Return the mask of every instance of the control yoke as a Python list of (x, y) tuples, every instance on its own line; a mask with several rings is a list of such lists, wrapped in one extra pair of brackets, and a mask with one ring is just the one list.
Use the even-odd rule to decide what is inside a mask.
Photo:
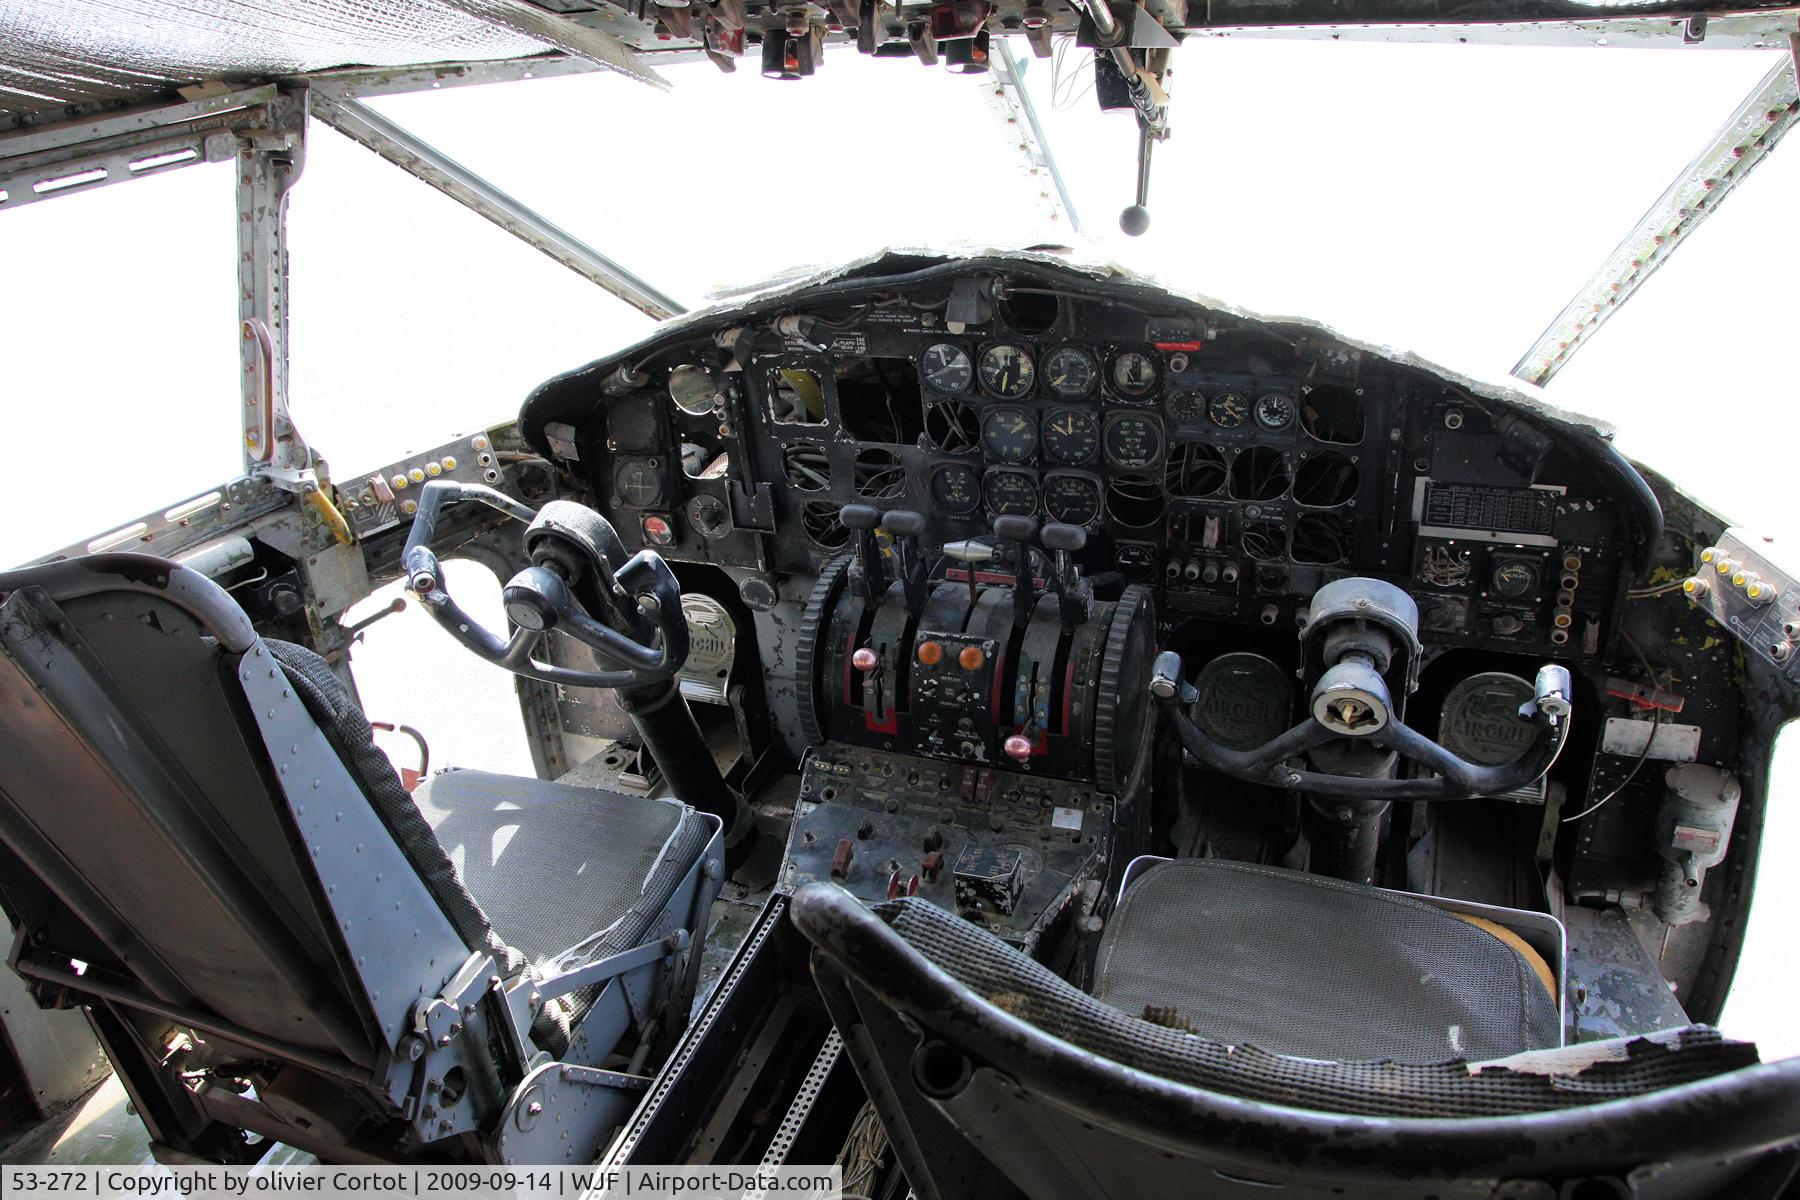
[[(630, 689), (672, 680), (687, 658), (689, 640), (678, 583), (662, 557), (648, 550), (628, 555), (611, 525), (599, 513), (570, 501), (553, 501), (537, 512), (490, 487), (436, 479), (425, 485), (402, 558), (409, 586), (435, 620), (469, 651), (518, 675), (563, 686)], [(516, 631), (504, 639), (469, 616), (450, 595), (438, 558), (430, 547), (445, 505), (474, 499), (528, 524), (525, 545), (531, 564), (505, 584), (502, 603)], [(550, 631), (559, 630), (590, 648), (613, 669), (593, 671), (541, 664), (532, 655)]]
[[(1551, 769), (1566, 742), (1571, 718), (1571, 676), (1564, 666), (1545, 663), (1537, 673), (1534, 698), (1519, 708), (1520, 717), (1535, 724), (1533, 740), (1515, 760), (1497, 765), (1473, 764), (1404, 724), (1400, 702), (1416, 680), (1416, 611), (1405, 594), (1380, 581), (1349, 578), (1329, 584), (1314, 597), (1314, 618), (1302, 634), (1305, 675), (1311, 682), (1308, 718), (1260, 746), (1243, 751), (1226, 747), (1207, 735), (1188, 714), (1199, 692), (1184, 680), (1180, 655), (1166, 651), (1155, 659), (1148, 690), (1190, 754), (1205, 767), (1248, 782), (1304, 791), (1314, 796), (1373, 801), (1437, 801), (1500, 795), (1535, 783)], [(1311, 753), (1314, 763), (1355, 761), (1340, 754), (1320, 754), (1332, 743), (1340, 750), (1360, 745), (1410, 761), (1432, 774), (1395, 779), (1386, 771), (1365, 770), (1341, 774), (1299, 767), (1290, 761)]]

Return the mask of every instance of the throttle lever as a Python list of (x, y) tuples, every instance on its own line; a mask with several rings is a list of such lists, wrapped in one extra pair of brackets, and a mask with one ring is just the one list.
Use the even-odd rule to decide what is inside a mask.
[(926, 595), (925, 567), (918, 540), (925, 530), (927, 522), (924, 515), (913, 510), (889, 510), (883, 518), (881, 528), (894, 539), (905, 608), (909, 615), (916, 616), (923, 611)]
[(1038, 524), (1034, 518), (1020, 515), (1005, 515), (994, 518), (992, 529), (996, 537), (1015, 543), (1014, 623), (1016, 628), (1024, 628), (1029, 622), (1036, 602), (1030, 558), (1030, 542), (1037, 536)]
[(1071, 560), (1071, 554), (1085, 548), (1088, 532), (1082, 527), (1074, 524), (1053, 522), (1043, 526), (1040, 535), (1041, 544), (1052, 553), (1054, 562), (1054, 582), (1058, 594), (1061, 623), (1065, 631), (1071, 631), (1088, 618), (1090, 611), (1091, 589), (1085, 586)]
[(871, 505), (849, 504), (839, 510), (839, 521), (857, 536), (856, 560), (851, 575), (851, 585), (868, 604), (877, 604), (885, 594), (888, 582), (885, 567), (875, 533), (882, 521), (882, 513)]

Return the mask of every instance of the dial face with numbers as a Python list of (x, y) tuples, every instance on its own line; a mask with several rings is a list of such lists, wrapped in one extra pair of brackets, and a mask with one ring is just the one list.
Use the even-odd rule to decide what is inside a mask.
[(1141, 397), (1151, 392), (1159, 383), (1159, 373), (1155, 360), (1147, 353), (1137, 350), (1127, 350), (1120, 353), (1113, 359), (1109, 377), (1113, 390), (1121, 396), (1132, 398)]
[(1296, 413), (1294, 403), (1290, 397), (1281, 393), (1266, 393), (1257, 400), (1255, 408), (1255, 416), (1258, 426), (1271, 431), (1284, 429), (1293, 423)]
[(1134, 413), (1119, 413), (1110, 417), (1106, 424), (1103, 441), (1106, 458), (1113, 465), (1126, 468), (1140, 468), (1148, 466), (1160, 458), (1163, 448), (1163, 438), (1161, 426), (1153, 417)]
[(939, 343), (928, 347), (922, 356), (920, 366), (921, 378), (930, 389), (943, 394), (959, 394), (968, 390), (973, 378), (973, 366), (967, 351), (952, 343)]
[(1225, 391), (1214, 394), (1208, 404), (1208, 414), (1214, 424), (1221, 428), (1236, 429), (1244, 425), (1250, 414), (1250, 406), (1243, 396), (1235, 392)]
[(1045, 480), (1042, 491), (1045, 511), (1054, 521), (1083, 526), (1091, 526), (1099, 519), (1102, 509), (1102, 498), (1099, 482), (1081, 474), (1052, 474)]
[(982, 500), (981, 480), (975, 468), (959, 463), (942, 465), (931, 475), (930, 489), (933, 500), (944, 511), (952, 515), (966, 515), (978, 508)]
[(1098, 364), (1092, 355), (1079, 347), (1070, 345), (1057, 348), (1044, 357), (1042, 367), (1045, 391), (1058, 399), (1072, 400), (1085, 398), (1092, 393), (1098, 381)]
[(995, 515), (1031, 516), (1036, 513), (1038, 505), (1038, 492), (1035, 478), (1030, 472), (1002, 469), (988, 471), (985, 481), (984, 494), (988, 508)]
[(1168, 414), (1172, 419), (1182, 422), (1195, 422), (1205, 418), (1207, 411), (1207, 400), (1201, 393), (1191, 388), (1177, 387), (1170, 390), (1165, 399), (1165, 407)]
[(1035, 378), (1035, 367), (1029, 351), (1023, 347), (1009, 344), (996, 344), (983, 350), (978, 362), (979, 379), (983, 388), (992, 395), (1005, 399), (1017, 399), (1028, 395), (1032, 390)]
[(1050, 461), (1067, 465), (1083, 465), (1093, 462), (1098, 456), (1100, 444), (1100, 427), (1094, 416), (1081, 410), (1066, 409), (1051, 411), (1044, 419), (1042, 429), (1042, 445), (1045, 458)]
[(996, 461), (1008, 463), (1028, 462), (1036, 452), (1039, 436), (1037, 414), (1031, 409), (1012, 406), (997, 406), (987, 410), (982, 419), (981, 432), (982, 445), (988, 456)]

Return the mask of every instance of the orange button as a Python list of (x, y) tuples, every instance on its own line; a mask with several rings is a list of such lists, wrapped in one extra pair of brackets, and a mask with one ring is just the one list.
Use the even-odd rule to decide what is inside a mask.
[(943, 648), (941, 644), (934, 641), (927, 640), (920, 644), (917, 651), (918, 660), (928, 666), (938, 664), (943, 658)]
[(959, 663), (964, 670), (973, 671), (981, 667), (986, 659), (983, 652), (978, 646), (967, 646), (960, 652)]

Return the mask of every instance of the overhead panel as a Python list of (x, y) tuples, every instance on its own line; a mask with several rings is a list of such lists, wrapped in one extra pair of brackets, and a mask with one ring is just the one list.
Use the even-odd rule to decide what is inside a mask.
[(235, 81), (304, 74), (343, 66), (392, 67), (429, 63), (509, 59), (558, 50), (647, 81), (657, 82), (628, 47), (603, 31), (584, 28), (521, 0), (286, 0), (278, 5), (241, 0), (0, 0), (0, 123), (32, 114), (57, 114), (64, 108), (168, 98), (172, 90), (212, 81)]

